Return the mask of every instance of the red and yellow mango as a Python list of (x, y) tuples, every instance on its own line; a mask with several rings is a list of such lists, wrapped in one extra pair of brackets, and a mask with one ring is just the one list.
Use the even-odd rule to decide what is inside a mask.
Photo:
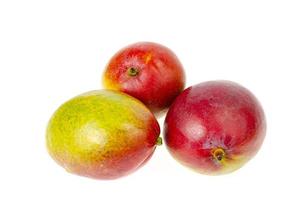
[(116, 53), (110, 60), (103, 75), (103, 84), (105, 88), (121, 91), (135, 97), (140, 100), (154, 113), (158, 115), (167, 109), (173, 101), (182, 91), (185, 85), (185, 74), (182, 65), (174, 53), (166, 47), (159, 44), (148, 42), (140, 42), (128, 46)]
[(213, 175), (222, 174), (234, 171), (239, 168), (254, 156), (260, 148), (265, 136), (266, 124), (264, 113), (260, 103), (250, 91), (236, 83), (228, 81), (209, 81), (190, 87), (177, 97), (169, 110), (165, 120), (164, 135), (165, 141), (170, 152), (174, 158), (184, 165), (201, 173)]
[(124, 176), (134, 171), (144, 164), (151, 156), (155, 149), (160, 130), (159, 126), (154, 116), (145, 105), (138, 100), (126, 94), (114, 91), (106, 90), (100, 90), (98, 91), (92, 91), (78, 96), (68, 101), (58, 108), (51, 118), (48, 124), (46, 138), (48, 151), (54, 160), (68, 171), (80, 175), (98, 179), (112, 179)]

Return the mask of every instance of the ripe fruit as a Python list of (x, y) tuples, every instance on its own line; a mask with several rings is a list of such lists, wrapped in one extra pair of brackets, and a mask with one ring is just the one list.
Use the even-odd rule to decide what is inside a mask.
[(54, 160), (68, 171), (80, 175), (100, 179), (114, 179), (129, 174), (137, 169), (150, 158), (155, 149), (157, 140), (160, 132), (158, 124), (153, 114), (138, 100), (128, 95), (118, 92), (107, 90), (100, 90), (98, 91), (92, 91), (78, 96), (64, 103), (53, 115), (48, 124), (46, 137), (48, 150)]
[(122, 91), (141, 100), (153, 113), (158, 114), (169, 106), (177, 96), (181, 93), (184, 88), (185, 82), (185, 77), (183, 68), (180, 62), (174, 53), (169, 49), (159, 44), (147, 42), (140, 42), (128, 46), (119, 51), (112, 57), (107, 66), (103, 75), (103, 84), (105, 88)]
[(177, 97), (169, 110), (165, 120), (164, 137), (167, 146), (172, 156), (185, 165), (201, 173), (216, 175), (230, 172), (236, 170), (255, 155), (259, 149), (264, 139), (265, 135), (266, 125), (264, 113), (260, 104), (251, 92), (239, 85), (235, 83), (227, 81), (210, 81), (190, 87)]

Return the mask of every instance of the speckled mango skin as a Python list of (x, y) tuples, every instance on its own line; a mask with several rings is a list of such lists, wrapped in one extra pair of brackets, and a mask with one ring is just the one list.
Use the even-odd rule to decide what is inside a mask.
[[(238, 84), (230, 81), (221, 80), (219, 81), (210, 81), (201, 83), (190, 87), (185, 90), (178, 96), (169, 109), (165, 120), (164, 131), (164, 136), (165, 142), (169, 151), (174, 158), (182, 164), (200, 173), (210, 175), (218, 175), (230, 173), (238, 169), (254, 157), (259, 150), (264, 140), (266, 133), (266, 123), (264, 111), (260, 103), (257, 99), (249, 90)], [(221, 152), (221, 149), (223, 153), (221, 159), (217, 159), (214, 152)]]
[(54, 160), (68, 171), (72, 173), (97, 179), (115, 179), (126, 175), (136, 170), (150, 158), (154, 151), (156, 146), (156, 141), (159, 136), (160, 130), (158, 123), (152, 113), (138, 100), (126, 94), (109, 90), (98, 90), (89, 92), (78, 96), (61, 105), (53, 115), (50, 120), (47, 129), (46, 138), (47, 148), (51, 156)]
[[(104, 88), (120, 91), (124, 92), (140, 100), (157, 116), (162, 116), (174, 100), (183, 90), (185, 86), (185, 73), (182, 64), (174, 53), (168, 48), (162, 45), (151, 42), (139, 42), (126, 46), (119, 51), (111, 58), (106, 67), (103, 74), (102, 81)], [(129, 75), (129, 69), (133, 68), (137, 70), (137, 75)]]

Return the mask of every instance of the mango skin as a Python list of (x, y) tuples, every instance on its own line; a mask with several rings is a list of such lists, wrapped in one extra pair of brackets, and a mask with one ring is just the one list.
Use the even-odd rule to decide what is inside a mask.
[[(166, 111), (173, 101), (183, 90), (185, 86), (185, 73), (182, 64), (176, 55), (168, 48), (160, 44), (149, 42), (137, 42), (123, 48), (114, 55), (107, 64), (102, 77), (102, 81), (104, 88), (120, 91), (124, 92), (140, 100), (157, 116), (162, 116)], [(135, 70), (131, 73), (131, 69)]]
[(129, 95), (118, 92), (107, 90), (98, 90), (85, 93), (74, 98), (61, 105), (53, 115), (50, 120), (47, 128), (46, 141), (48, 152), (55, 161), (69, 172), (79, 175), (99, 179), (115, 179), (127, 175), (142, 166), (152, 155), (156, 147), (156, 141), (159, 136), (160, 130), (157, 120), (144, 104)]
[(230, 173), (238, 169), (255, 156), (263, 143), (266, 133), (266, 121), (264, 112), (260, 103), (257, 99), (249, 90), (234, 82), (221, 80), (222, 81), (210, 81), (201, 83), (190, 87), (185, 90), (178, 96), (169, 109), (165, 119), (164, 132), (164, 139), (169, 151), (174, 158), (182, 164), (200, 173), (210, 175), (218, 175)]

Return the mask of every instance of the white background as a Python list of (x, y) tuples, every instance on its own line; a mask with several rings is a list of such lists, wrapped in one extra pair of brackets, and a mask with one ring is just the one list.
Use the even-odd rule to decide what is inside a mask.
[[(301, 154), (302, 94), (302, 81), (300, 69), (302, 68), (302, 1), (283, 0), (223, 1), (216, 0), (200, 1), (137, 0), (103, 1), (29, 0), (25, 1), (1, 0), (0, 5), (0, 128), (0, 199), (126, 199), (153, 199), (233, 199), (301, 199), (302, 158)], [(228, 175), (214, 177), (198, 174), (183, 167), (173, 160), (164, 146), (159, 147), (148, 164), (132, 175), (113, 181), (99, 181), (68, 174), (48, 156), (45, 146), (45, 129), (50, 116), (60, 104), (74, 96), (90, 90), (101, 88), (100, 77), (106, 63), (115, 52), (124, 46), (137, 41), (152, 41), (164, 44), (175, 52), (184, 65), (187, 76), (187, 86), (208, 80), (225, 79), (236, 81), (253, 91), (263, 105), (267, 117), (268, 129), (264, 144), (255, 158), (238, 171)]]

